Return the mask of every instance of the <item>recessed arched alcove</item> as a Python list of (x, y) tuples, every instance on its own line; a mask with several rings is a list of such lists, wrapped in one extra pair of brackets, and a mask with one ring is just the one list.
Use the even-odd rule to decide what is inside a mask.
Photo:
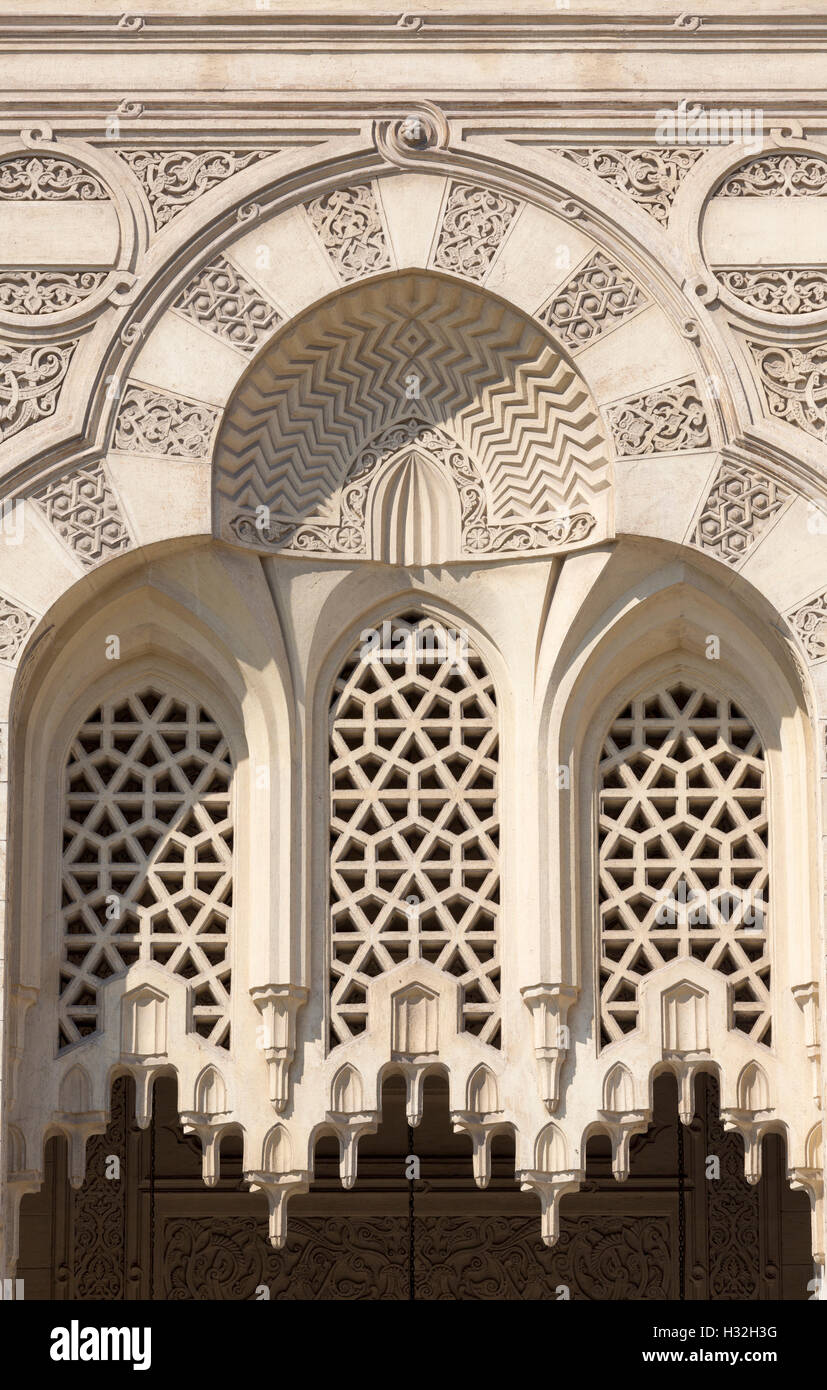
[[(537, 321), (485, 290), (433, 273), (406, 271), (344, 289), (313, 307), (273, 336), (245, 373), (225, 407), (213, 457), (214, 529), (220, 537), (264, 551), (420, 564), (530, 552), (544, 553), (605, 538), (610, 528), (611, 456), (599, 413), (579, 369)], [(377, 526), (375, 493), (384, 493), (395, 464), (406, 464), (412, 478), (404, 492), (409, 506), (416, 499), (421, 515), (402, 555), (391, 543), (393, 505), (380, 496)], [(446, 490), (458, 515), (453, 529), (445, 524)]]

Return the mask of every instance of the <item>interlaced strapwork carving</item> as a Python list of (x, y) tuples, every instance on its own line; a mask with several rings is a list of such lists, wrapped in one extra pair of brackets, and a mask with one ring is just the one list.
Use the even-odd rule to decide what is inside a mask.
[(380, 647), (357, 648), (337, 679), (330, 711), (331, 849), (330, 862), (331, 979), (331, 1046), (349, 1040), (368, 1026), (370, 979), (407, 960), (424, 959), (456, 977), (462, 988), (462, 1027), (495, 1046), (500, 1042), (498, 926), (499, 899), (498, 724), (494, 686), (479, 656), (430, 620), (415, 614), (394, 620)]
[(63, 841), (60, 1046), (70, 1045), (94, 1033), (99, 1025), (99, 984), (138, 961), (153, 960), (188, 981), (190, 992), (189, 1028), (214, 1044), (229, 1048), (230, 945), (233, 834), (231, 796), (232, 767), (227, 742), (209, 714), (197, 704), (146, 688), (141, 694), (102, 704), (81, 727), (71, 747), (65, 771)]
[(638, 1026), (638, 988), (644, 976), (678, 956), (690, 956), (729, 977), (730, 1024), (759, 1041), (770, 1044), (770, 961), (768, 943), (768, 832), (764, 752), (754, 726), (731, 700), (676, 683), (630, 703), (617, 716), (607, 736), (599, 769), (599, 878), (601, 1038), (606, 1045)]

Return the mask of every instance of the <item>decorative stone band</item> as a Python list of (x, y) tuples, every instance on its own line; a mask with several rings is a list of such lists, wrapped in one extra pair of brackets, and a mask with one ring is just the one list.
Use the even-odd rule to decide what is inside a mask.
[(680, 452), (710, 448), (711, 439), (705, 408), (701, 394), (692, 378), (684, 380), (623, 399), (607, 408), (607, 415), (619, 457)]

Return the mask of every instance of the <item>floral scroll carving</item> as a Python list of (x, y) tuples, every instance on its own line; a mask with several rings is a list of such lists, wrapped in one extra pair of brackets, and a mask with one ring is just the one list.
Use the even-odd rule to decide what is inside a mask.
[(255, 1298), (258, 1284), (267, 1284), (271, 1299), (404, 1300), (411, 1296), (411, 1274), (416, 1299), (505, 1300), (556, 1299), (563, 1284), (578, 1300), (669, 1299), (677, 1295), (673, 1261), (674, 1233), (669, 1219), (661, 1216), (601, 1216), (562, 1217), (560, 1241), (551, 1250), (538, 1239), (534, 1216), (424, 1216), (414, 1218), (414, 1270), (409, 1269), (410, 1243), (406, 1216), (343, 1217), (339, 1216), (293, 1218), (290, 1241), (282, 1251), (273, 1251), (266, 1241), (266, 1225), (247, 1218), (174, 1218), (163, 1225), (165, 1297), (175, 1300), (206, 1299), (235, 1300)]
[(0, 660), (11, 663), (15, 660), (26, 637), (36, 621), (35, 616), (12, 600), (0, 595)]
[(7, 268), (0, 268), (0, 309), (8, 313), (31, 315), (46, 315), (74, 307), (82, 303), (100, 287), (109, 273), (105, 270), (63, 270), (57, 271)]
[(558, 152), (630, 197), (663, 225), (667, 225), (672, 204), (682, 180), (701, 156), (702, 150), (682, 148), (647, 148), (588, 147), (581, 149), (563, 149)]
[(792, 346), (772, 345), (750, 342), (749, 347), (755, 362), (771, 415), (821, 439), (827, 434), (827, 343), (821, 343), (805, 349)]
[(193, 202), (219, 183), (252, 164), (278, 151), (274, 150), (257, 150), (125, 149), (117, 152), (140, 181), (151, 208), (156, 230), (162, 229)]
[(779, 315), (804, 315), (827, 308), (827, 269), (820, 267), (747, 266), (739, 267), (715, 268), (716, 277), (725, 288), (748, 307)]
[(609, 407), (607, 413), (619, 457), (678, 452), (708, 448), (711, 440), (704, 403), (695, 383), (690, 379), (627, 398)]
[(219, 411), (203, 403), (189, 402), (167, 393), (128, 383), (124, 392), (115, 426), (113, 448), (123, 452), (189, 458), (198, 458), (207, 456)]
[(717, 197), (779, 197), (790, 198), (827, 196), (827, 161), (820, 157), (802, 153), (786, 152), (766, 154), (742, 166), (727, 178), (716, 191)]
[(19, 348), (8, 345), (0, 345), (0, 441), (5, 440), (54, 413), (77, 343), (73, 341), (58, 345), (31, 346)]
[(347, 282), (390, 267), (391, 262), (375, 194), (370, 183), (334, 190), (306, 204), (306, 210), (312, 225), (343, 281)]
[(787, 615), (787, 619), (805, 652), (808, 661), (814, 663), (827, 658), (827, 589), (825, 591), (811, 598)]
[(434, 261), (436, 267), (476, 281), (483, 280), (520, 206), (517, 200), (485, 187), (455, 182), (450, 187), (443, 215)]
[(88, 170), (63, 157), (48, 155), (21, 154), (0, 161), (0, 200), (17, 201), (82, 201), (107, 200), (109, 195), (98, 178)]

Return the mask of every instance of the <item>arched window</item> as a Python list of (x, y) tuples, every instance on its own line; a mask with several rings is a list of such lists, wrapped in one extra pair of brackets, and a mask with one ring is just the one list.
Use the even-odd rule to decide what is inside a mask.
[(421, 615), (409, 614), (364, 637), (336, 679), (330, 714), (331, 847), (330, 854), (331, 1046), (349, 1040), (368, 1026), (370, 979), (407, 960), (424, 959), (456, 977), (462, 987), (462, 1027), (494, 1046), (500, 1042), (498, 924), (499, 897), (498, 724), (494, 686), (479, 655), (468, 647), (464, 634), (448, 631)]
[(611, 1043), (637, 1027), (639, 983), (645, 975), (677, 957), (691, 956), (729, 977), (730, 1027), (741, 1029), (756, 1041), (771, 1043), (768, 925), (768, 828), (764, 750), (754, 726), (733, 701), (695, 685), (674, 682), (630, 702), (615, 718), (607, 735), (599, 768), (599, 895), (601, 1043)]
[(94, 1033), (99, 1027), (98, 985), (137, 961), (155, 961), (189, 982), (190, 995), (189, 1028), (214, 1044), (229, 1048), (230, 936), (232, 905), (232, 767), (227, 743), (212, 716), (196, 703), (149, 688), (97, 707), (76, 733), (65, 767), (63, 796), (62, 927), (60, 1046), (65, 1047)]

